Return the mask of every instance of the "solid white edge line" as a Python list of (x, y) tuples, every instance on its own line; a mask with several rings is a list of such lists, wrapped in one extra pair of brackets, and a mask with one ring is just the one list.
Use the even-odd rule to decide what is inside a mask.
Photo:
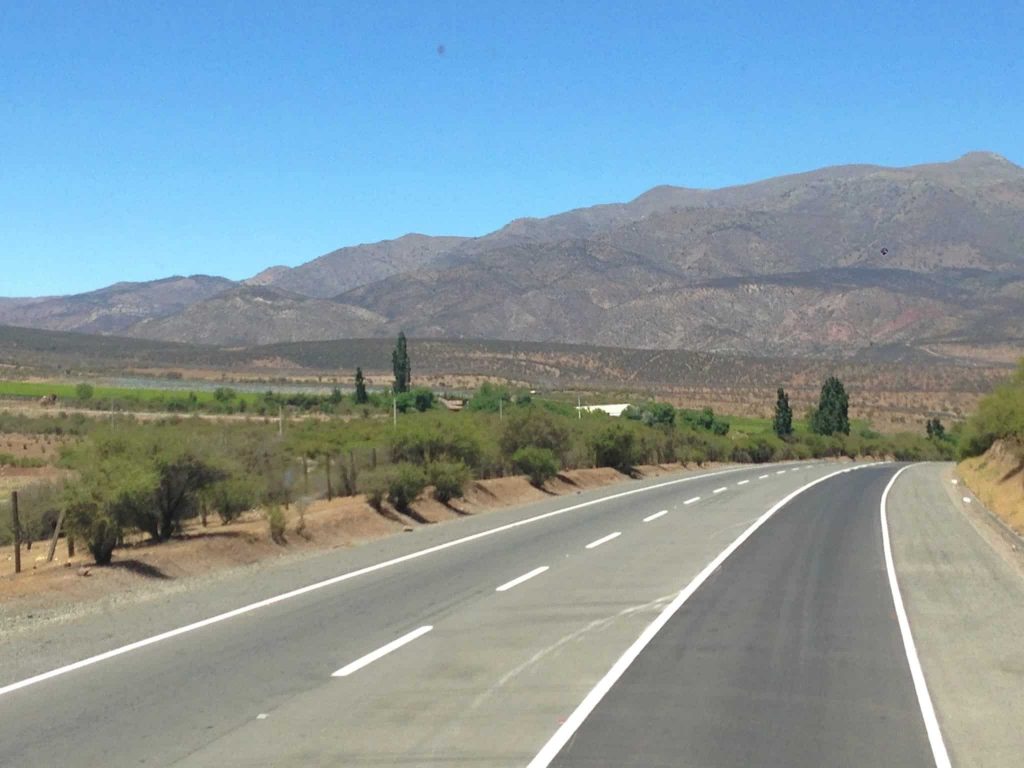
[(748, 479), (737, 482), (737, 486), (740, 486), (748, 484), (751, 481)]
[(643, 518), (642, 522), (646, 523), (657, 519), (667, 514), (669, 510), (665, 509), (653, 514)]
[(718, 494), (726, 491), (728, 489), (725, 487), (720, 487), (718, 488), (713, 490), (713, 494)]
[(684, 505), (689, 505), (697, 502), (700, 501), (701, 497), (700, 496), (696, 496), (689, 499), (684, 502)]
[(572, 511), (636, 494), (715, 476), (747, 470), (745, 466), (732, 468), (668, 481), (617, 493), (537, 515), (453, 540), (378, 563), (280, 594), (155, 635), (1, 687), (0, 696), (91, 665), (224, 621), (249, 613), (268, 606), (354, 578), (459, 545)]
[(596, 540), (591, 542), (584, 547), (587, 549), (593, 549), (618, 537), (621, 535), (621, 531), (614, 532)]
[(909, 465), (898, 470), (891, 479), (882, 494), (880, 505), (880, 520), (884, 557), (896, 615), (923, 720), (925, 725), (936, 768), (950, 768), (951, 764), (918, 655), (900, 590), (893, 557), (888, 527), (887, 510), (887, 501), (890, 491), (901, 474), (915, 465)]
[(434, 627), (427, 625), (406, 634), (345, 666), (333, 673), (331, 677), (343, 677), (348, 676), (368, 665), (431, 631)]
[(792, 499), (812, 487), (842, 473), (838, 471), (819, 478), (795, 490), (774, 505), (762, 515), (724, 550), (710, 562), (646, 628), (597, 683), (530, 762), (526, 768), (547, 768), (602, 699), (654, 637), (700, 587), (725, 561), (736, 550), (759, 528)]
[(496, 592), (505, 592), (542, 573), (548, 570), (550, 566), (541, 566), (503, 584), (495, 589)]

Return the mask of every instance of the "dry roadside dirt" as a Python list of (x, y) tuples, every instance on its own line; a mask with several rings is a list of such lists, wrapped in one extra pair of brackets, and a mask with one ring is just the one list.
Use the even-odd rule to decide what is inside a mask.
[(1024, 536), (1024, 459), (1005, 442), (997, 441), (984, 455), (962, 461), (957, 468), (958, 474), (983, 504), (1019, 535)]
[[(424, 495), (413, 506), (411, 518), (387, 507), (379, 514), (360, 496), (293, 504), (285, 511), (287, 522), (286, 542), (282, 545), (272, 543), (264, 515), (256, 510), (225, 526), (212, 516), (204, 529), (198, 521), (189, 521), (181, 537), (158, 545), (143, 541), (116, 551), (111, 566), (97, 568), (80, 542), (75, 557), (68, 558), (66, 538), (59, 542), (54, 563), (45, 563), (47, 542), (35, 542), (30, 550), (22, 549), (22, 574), (13, 575), (13, 550), (6, 546), (0, 553), (0, 626), (4, 616), (23, 616), (34, 610), (80, 610), (84, 604), (115, 596), (120, 600), (141, 599), (173, 585), (183, 586), (187, 580), (208, 577), (236, 568), (285, 557), (297, 557), (331, 549), (350, 546), (463, 516), (480, 514), (490, 510), (529, 503), (623, 481), (627, 476), (608, 468), (565, 471), (539, 491), (522, 476), (475, 481), (463, 498), (444, 505)], [(650, 477), (682, 469), (678, 464), (640, 467), (640, 476)]]

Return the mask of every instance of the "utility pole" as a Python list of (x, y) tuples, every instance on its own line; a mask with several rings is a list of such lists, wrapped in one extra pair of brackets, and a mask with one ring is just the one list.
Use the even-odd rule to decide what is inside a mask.
[(17, 491), (12, 491), (11, 495), (12, 517), (12, 524), (14, 540), (14, 552), (15, 574), (21, 573), (21, 554), (20, 550), (21, 542), (21, 532), (18, 507), (18, 495)]
[(393, 395), (393, 427), (396, 428), (397, 426), (397, 398)]
[(578, 419), (582, 419), (582, 414), (581, 397), (578, 393), (577, 400), (577, 409)]
[(499, 395), (499, 421), (503, 420), (503, 397)]
[(283, 436), (283, 406), (279, 405), (279, 430), (278, 432), (279, 436)]

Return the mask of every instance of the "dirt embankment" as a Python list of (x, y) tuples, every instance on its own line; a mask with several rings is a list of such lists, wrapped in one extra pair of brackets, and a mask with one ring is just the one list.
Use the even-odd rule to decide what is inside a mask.
[[(563, 471), (540, 491), (521, 476), (475, 481), (464, 497), (445, 505), (423, 494), (406, 516), (386, 505), (381, 513), (372, 509), (362, 496), (296, 503), (286, 509), (287, 526), (284, 545), (273, 544), (265, 516), (256, 510), (225, 526), (214, 516), (205, 528), (197, 521), (189, 521), (181, 536), (163, 544), (140, 542), (117, 550), (110, 567), (96, 567), (80, 542), (75, 557), (68, 558), (66, 540), (61, 540), (53, 563), (45, 563), (46, 542), (35, 542), (30, 550), (22, 550), (23, 573), (14, 577), (12, 548), (0, 549), (0, 601), (9, 607), (59, 607), (73, 602), (90, 601), (112, 594), (144, 594), (161, 587), (263, 561), (353, 545), (427, 525), (508, 506), (525, 504), (626, 480), (625, 475), (608, 468)], [(641, 476), (654, 476), (681, 469), (680, 465), (640, 467)]]
[(997, 441), (984, 455), (960, 462), (958, 472), (970, 489), (987, 508), (997, 515), (1019, 535), (1024, 535), (1024, 445), (1014, 444), (1004, 441)]

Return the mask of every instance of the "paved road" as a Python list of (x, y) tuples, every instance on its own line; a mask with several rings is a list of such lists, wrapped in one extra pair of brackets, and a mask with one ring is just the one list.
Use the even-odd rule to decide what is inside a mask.
[[(619, 488), (434, 527), (423, 533), (320, 558), (300, 572), (309, 583), (391, 558), (396, 562), (0, 695), (0, 764), (237, 766), (360, 765), (514, 766), (528, 764), (621, 655), (695, 576), (758, 518), (794, 490), (836, 471), (835, 464), (749, 468), (667, 484), (663, 481)], [(799, 494), (749, 538), (666, 625), (584, 724), (557, 764), (730, 765), (927, 765), (930, 757), (880, 562), (878, 497), (895, 466), (842, 473)], [(66, 650), (81, 636), (83, 656), (140, 638), (137, 616), (155, 616), (152, 604), (56, 628), (37, 656), (49, 664), (0, 666), (0, 692), (4, 685), (54, 665), (50, 648)], [(271, 597), (266, 581), (253, 577), (248, 599)], [(646, 722), (658, 723), (658, 738), (641, 740)], [(203, 602), (192, 595), (183, 615), (196, 614)], [(279, 579), (283, 589), (297, 586), (297, 571)], [(163, 612), (173, 615), (181, 598), (169, 598)], [(97, 628), (103, 618), (110, 620), (109, 640)], [(612, 743), (632, 743), (633, 750), (610, 751)], [(171, 629), (154, 621), (151, 633)]]
[(869, 468), (814, 487), (796, 498), (749, 544), (740, 548), (660, 632), (597, 707), (553, 766), (714, 766), (742, 768), (749, 766), (934, 766), (897, 622), (879, 541), (879, 499), (893, 472), (892, 467)]

